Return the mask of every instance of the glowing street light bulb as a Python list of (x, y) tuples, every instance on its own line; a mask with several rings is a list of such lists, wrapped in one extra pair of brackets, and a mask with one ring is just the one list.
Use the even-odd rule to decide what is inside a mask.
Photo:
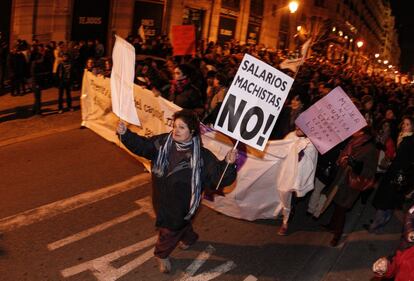
[(388, 64), (388, 60), (384, 60), (383, 62), (386, 66)]
[(392, 65), (388, 65), (388, 68), (392, 68)]
[(298, 25), (300, 26), (297, 26), (297, 30), (298, 32), (301, 31), (302, 27), (303, 26)]
[(379, 54), (377, 52), (374, 56), (376, 57), (374, 58), (378, 58), (379, 56)]
[(365, 43), (361, 40), (358, 40), (360, 41), (356, 41), (358, 42), (356, 43), (358, 48), (361, 48), (364, 44)]
[(295, 13), (297, 10), (299, 5), (297, 1), (291, 1), (289, 4), (289, 9), (290, 13)]

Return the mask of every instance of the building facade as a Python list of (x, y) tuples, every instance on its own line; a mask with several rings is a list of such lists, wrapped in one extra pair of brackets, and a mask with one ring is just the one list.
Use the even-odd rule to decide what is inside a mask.
[[(399, 65), (400, 50), (398, 44), (398, 36), (388, 0), (298, 0), (298, 10), (294, 13), (290, 13), (287, 0), (90, 0), (86, 1), (76, 0), (2, 0), (2, 15), (12, 15), (1, 22), (0, 30), (7, 33), (11, 44), (17, 39), (26, 39), (29, 43), (33, 39), (37, 39), (41, 42), (89, 39), (98, 39), (105, 43), (107, 47), (112, 46), (114, 33), (124, 37), (138, 34), (140, 26), (144, 28), (146, 37), (153, 37), (164, 34), (171, 36), (172, 25), (193, 24), (196, 28), (196, 38), (205, 42), (214, 41), (222, 43), (232, 40), (245, 44), (260, 44), (269, 48), (295, 50), (307, 38), (312, 37), (329, 58), (346, 62), (363, 64), (368, 68), (383, 66), (373, 59), (374, 54), (378, 54), (382, 62), (386, 60), (393, 65)], [(359, 41), (363, 44), (359, 47), (355, 44)]]

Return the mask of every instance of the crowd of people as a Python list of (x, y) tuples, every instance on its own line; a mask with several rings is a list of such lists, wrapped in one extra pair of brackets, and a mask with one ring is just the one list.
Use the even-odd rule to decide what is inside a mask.
[[(323, 227), (334, 234), (330, 246), (336, 246), (341, 239), (347, 212), (359, 197), (365, 205), (374, 191), (372, 203), (376, 210), (375, 217), (365, 225), (370, 233), (381, 233), (396, 209), (402, 209), (405, 203), (413, 200), (414, 176), (410, 171), (414, 168), (414, 120), (414, 87), (409, 84), (401, 84), (380, 74), (368, 73), (357, 66), (327, 59), (323, 54), (311, 52), (296, 74), (289, 70), (282, 70), (287, 74), (296, 78), (271, 134), (271, 139), (282, 139), (296, 129), (295, 120), (301, 113), (336, 87), (341, 86), (365, 118), (368, 126), (357, 132), (350, 138), (323, 155), (319, 155), (316, 173), (316, 184), (309, 203), (308, 213), (318, 219), (326, 206), (326, 198), (333, 197), (334, 212), (329, 224)], [(172, 56), (172, 47), (167, 36), (144, 42), (141, 38), (127, 37), (128, 41), (134, 45), (137, 55), (145, 55), (142, 60), (137, 61), (135, 73), (135, 84), (151, 90), (155, 95), (164, 97), (184, 109), (194, 111), (205, 125), (214, 124), (217, 114), (244, 54), (248, 53), (280, 70), (280, 63), (291, 55), (287, 51), (266, 49), (262, 46), (242, 45), (236, 42), (229, 42), (223, 45), (215, 43), (201, 44), (196, 56)], [(21, 40), (10, 52), (7, 59), (12, 95), (19, 95), (25, 92), (27, 78), (31, 77), (31, 88), (35, 94), (34, 113), (41, 112), (40, 89), (48, 85), (58, 86), (59, 90), (59, 112), (63, 111), (63, 97), (65, 91), (67, 108), (72, 110), (70, 90), (80, 86), (83, 69), (105, 77), (110, 77), (112, 63), (109, 58), (105, 58), (103, 45), (98, 41), (86, 41), (43, 45), (35, 41), (29, 46)], [(162, 232), (159, 236), (175, 236), (173, 245), (169, 244), (166, 250), (159, 250), (159, 259), (166, 259), (179, 241), (176, 233), (182, 226)], [(287, 235), (287, 221), (283, 222), (279, 235)], [(120, 128), (117, 134), (130, 136), (124, 142), (133, 137), (124, 128)], [(159, 154), (147, 154), (148, 158), (155, 159)], [(168, 271), (168, 264), (163, 260), (164, 271)], [(131, 149), (135, 149), (133, 143), (124, 143)], [(188, 123), (187, 117), (176, 117), (185, 120), (185, 127)], [(169, 225), (157, 221), (162, 228)], [(164, 171), (158, 171), (161, 178)], [(135, 152), (142, 155), (146, 151)], [(192, 232), (191, 225), (186, 230)]]
[[(33, 114), (42, 114), (41, 104), (42, 89), (53, 87), (58, 88), (58, 105), (57, 112), (62, 114), (65, 109), (73, 112), (71, 90), (80, 90), (83, 72), (86, 69), (95, 73), (110, 77), (111, 62), (108, 58), (104, 57), (105, 51), (103, 44), (97, 40), (62, 42), (51, 41), (47, 44), (40, 43), (35, 38), (30, 45), (26, 40), (17, 40), (13, 46), (9, 49), (6, 42), (0, 37), (1, 48), (0, 55), (0, 95), (10, 92), (12, 96), (21, 96), (33, 91), (34, 96)], [(64, 101), (66, 101), (66, 109), (64, 106)]]
[[(282, 139), (295, 130), (295, 119), (311, 105), (326, 95), (337, 86), (341, 86), (350, 97), (369, 125), (324, 155), (319, 155), (316, 175), (317, 187), (311, 196), (308, 213), (318, 219), (329, 202), (320, 198), (331, 198), (334, 210), (329, 223), (322, 226), (334, 235), (329, 245), (337, 247), (342, 237), (347, 211), (351, 209), (359, 198), (366, 204), (371, 194), (375, 192), (372, 203), (377, 212), (372, 220), (366, 223), (367, 230), (374, 234), (381, 233), (396, 209), (403, 209), (404, 204), (412, 200), (414, 177), (410, 172), (414, 165), (413, 133), (414, 103), (414, 88), (409, 84), (400, 84), (382, 75), (367, 72), (357, 66), (345, 64), (341, 61), (330, 61), (320, 54), (313, 53), (304, 62), (297, 74), (292, 88), (271, 135), (271, 139)], [(242, 46), (233, 42), (223, 45), (211, 43), (195, 57), (175, 57), (167, 56), (165, 62), (160, 63), (149, 57), (136, 67), (137, 84), (144, 87), (184, 108), (194, 110), (205, 124), (214, 124), (219, 108), (240, 64), (244, 54), (248, 53), (279, 69), (280, 63), (289, 57), (289, 53), (282, 51), (273, 51), (255, 46)], [(158, 50), (163, 49), (159, 44), (155, 43), (140, 49), (148, 55), (157, 55)], [(278, 234), (288, 235), (287, 221), (285, 216)], [(282, 70), (292, 77), (296, 74), (288, 70)]]

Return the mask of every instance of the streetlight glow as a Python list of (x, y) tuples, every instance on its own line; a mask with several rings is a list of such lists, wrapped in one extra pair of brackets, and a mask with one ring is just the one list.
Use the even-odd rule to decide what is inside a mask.
[(388, 64), (388, 60), (384, 60), (383, 62), (386, 66)]
[(356, 43), (358, 48), (361, 48), (364, 44), (365, 43), (361, 40), (358, 40), (360, 41), (356, 41), (358, 42)]
[(292, 1), (289, 3), (289, 7), (290, 13), (295, 13), (297, 10), (299, 5), (297, 1)]
[(377, 52), (375, 55), (375, 58), (378, 58), (379, 56), (379, 54)]
[(300, 26), (297, 26), (297, 31), (301, 31), (302, 27), (303, 26), (298, 25)]

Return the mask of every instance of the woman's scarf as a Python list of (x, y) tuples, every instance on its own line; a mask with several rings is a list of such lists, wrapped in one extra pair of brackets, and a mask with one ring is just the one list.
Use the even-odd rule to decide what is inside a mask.
[(174, 80), (172, 81), (171, 92), (176, 93), (174, 94), (179, 94), (183, 92), (186, 85), (189, 84), (189, 79), (185, 78), (181, 80)]
[(194, 136), (190, 141), (185, 143), (181, 143), (173, 141), (171, 132), (168, 136), (166, 141), (163, 146), (160, 147), (160, 151), (156, 160), (152, 168), (154, 175), (158, 177), (162, 177), (166, 171), (166, 169), (169, 165), (168, 158), (172, 145), (175, 144), (177, 151), (189, 150), (192, 146), (192, 155), (190, 161), (190, 165), (192, 170), (191, 189), (192, 195), (191, 193), (190, 209), (188, 213), (184, 219), (189, 220), (195, 212), (200, 204), (201, 198), (201, 161), (200, 144), (200, 140), (199, 136)]

